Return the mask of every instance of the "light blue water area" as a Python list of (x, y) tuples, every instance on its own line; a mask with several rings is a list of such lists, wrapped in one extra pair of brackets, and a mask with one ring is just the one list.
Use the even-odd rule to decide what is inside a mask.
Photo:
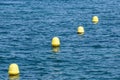
[[(20, 70), (20, 75), (19, 79), (22, 80), (120, 80), (120, 0), (0, 0), (0, 80), (9, 80), (8, 73), (8, 66), (12, 63), (18, 63)], [(58, 36), (61, 41), (60, 51), (56, 54), (52, 51), (51, 44), (51, 40), (54, 36)], [(85, 30), (85, 34), (83, 36), (79, 36), (76, 32), (79, 25), (84, 26)], [(93, 15), (99, 16), (99, 24), (94, 25), (91, 21)]]

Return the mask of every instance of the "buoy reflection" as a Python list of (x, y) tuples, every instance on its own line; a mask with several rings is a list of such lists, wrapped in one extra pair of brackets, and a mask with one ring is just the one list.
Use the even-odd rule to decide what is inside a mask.
[(19, 77), (19, 75), (14, 75), (16, 76), (9, 76), (9, 80), (20, 80)]
[(60, 51), (60, 48), (58, 47), (52, 47), (52, 51), (56, 53)]

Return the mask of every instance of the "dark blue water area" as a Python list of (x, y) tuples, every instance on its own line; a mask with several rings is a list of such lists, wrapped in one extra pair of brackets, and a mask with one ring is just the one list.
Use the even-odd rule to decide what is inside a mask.
[[(20, 76), (17, 80), (120, 80), (120, 0), (0, 0), (0, 80), (10, 80), (8, 73), (8, 68), (11, 63), (15, 63), (19, 65), (20, 71)], [(52, 52), (51, 41), (54, 36), (60, 37), (61, 42), (60, 51), (56, 53)], [(78, 26), (84, 26), (85, 30), (85, 35), (78, 35), (77, 30)], [(95, 25), (91, 22), (92, 18), (95, 15), (99, 17), (99, 23)]]

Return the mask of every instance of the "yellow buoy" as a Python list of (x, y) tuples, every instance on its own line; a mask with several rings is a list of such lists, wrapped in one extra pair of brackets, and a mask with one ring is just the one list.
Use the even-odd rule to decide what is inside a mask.
[(59, 47), (60, 45), (60, 39), (57, 37), (55, 37), (53, 38), (51, 43), (53, 47)]
[(8, 72), (9, 75), (18, 75), (19, 73), (19, 68), (17, 64), (13, 63), (11, 64), (10, 64)]
[(99, 22), (99, 18), (97, 16), (93, 16), (92, 21), (95, 25), (96, 24)]
[(84, 27), (80, 26), (79, 25), (77, 32), (79, 34), (84, 34)]

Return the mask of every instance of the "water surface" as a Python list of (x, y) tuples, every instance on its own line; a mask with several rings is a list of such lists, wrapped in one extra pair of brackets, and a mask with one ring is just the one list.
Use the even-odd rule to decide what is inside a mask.
[[(9, 64), (13, 63), (17, 63), (20, 68), (20, 80), (120, 80), (120, 27), (119, 29), (120, 21), (120, 1), (118, 0), (61, 0), (45, 0), (47, 1), (41, 0), (1, 0), (0, 3), (0, 65), (0, 80), (9, 80), (8, 73), (8, 68)], [(58, 36), (61, 40), (61, 44), (60, 51), (56, 54), (52, 51), (51, 44), (51, 40), (54, 36)], [(82, 36), (76, 35), (77, 27), (81, 25), (85, 27), (85, 34)], [(91, 21), (93, 15), (98, 15), (100, 20), (98, 24), (94, 25)]]

